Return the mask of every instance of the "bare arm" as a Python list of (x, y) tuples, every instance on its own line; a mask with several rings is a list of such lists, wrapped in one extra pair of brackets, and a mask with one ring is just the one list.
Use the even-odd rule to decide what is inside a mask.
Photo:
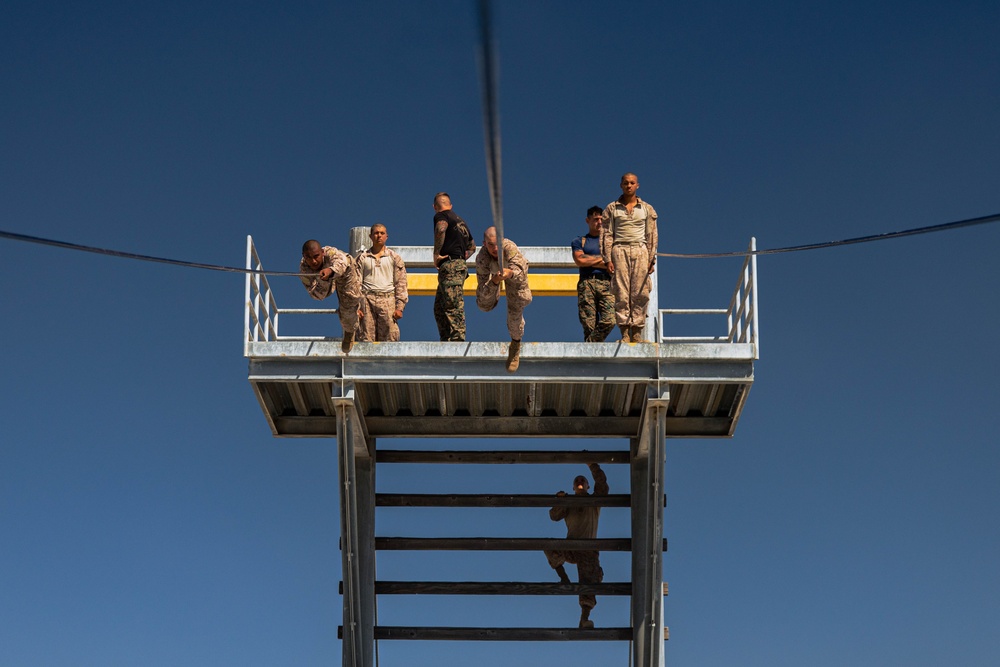
[(574, 250), (573, 255), (574, 263), (581, 268), (592, 268), (607, 269), (606, 264), (601, 256), (585, 254), (582, 250)]
[(442, 220), (435, 223), (434, 232), (434, 250), (433, 248), (434, 265), (437, 266), (448, 257), (439, 254), (443, 245), (443, 244), (448, 225), (447, 222)]

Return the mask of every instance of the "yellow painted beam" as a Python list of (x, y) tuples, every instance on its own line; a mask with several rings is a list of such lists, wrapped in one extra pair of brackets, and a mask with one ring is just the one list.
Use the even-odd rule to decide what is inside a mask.
[[(534, 296), (577, 296), (578, 274), (536, 274), (528, 273), (529, 286)], [(436, 294), (437, 284), (437, 274), (408, 272), (408, 293), (413, 296), (427, 296)], [(477, 281), (476, 276), (472, 275), (464, 282), (464, 295), (469, 296), (475, 296)]]

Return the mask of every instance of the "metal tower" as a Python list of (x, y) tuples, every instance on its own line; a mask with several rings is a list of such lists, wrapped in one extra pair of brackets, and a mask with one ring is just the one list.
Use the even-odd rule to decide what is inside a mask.
[[(353, 667), (372, 667), (376, 639), (541, 640), (630, 640), (634, 666), (653, 667), (663, 664), (663, 642), (669, 634), (663, 624), (663, 526), (665, 437), (732, 437), (753, 380), (753, 365), (758, 356), (755, 255), (748, 254), (726, 309), (659, 310), (654, 286), (645, 338), (656, 343), (524, 343), (518, 373), (505, 372), (506, 342), (428, 342), (358, 343), (349, 355), (341, 353), (339, 339), (279, 335), (281, 314), (331, 311), (280, 309), (264, 274), (247, 274), (244, 353), (249, 361), (249, 380), (275, 437), (331, 437), (338, 443), (343, 569), (343, 665)], [(580, 595), (631, 595), (632, 626), (624, 628), (547, 628), (385, 627), (375, 623), (375, 596), (406, 593), (469, 595)], [(541, 550), (545, 548), (631, 551), (631, 581), (588, 585), (517, 582), (377, 582), (374, 555), (379, 550)], [(528, 495), (459, 496), (446, 493), (430, 495), (375, 494), (376, 464), (409, 463), (506, 463), (525, 464), (590, 462), (630, 465), (631, 495), (578, 498)], [(583, 540), (479, 537), (461, 538), (375, 536), (376, 506), (550, 507), (560, 503), (631, 507), (631, 538)], [(513, 452), (465, 451), (414, 452), (379, 448), (383, 439), (396, 438), (626, 438), (629, 450), (592, 452), (526, 450)], [(531, 286), (536, 295), (575, 295), (576, 271), (567, 247), (521, 247), (532, 267)], [(664, 318), (691, 313), (726, 319), (719, 336), (690, 338), (663, 335)], [(433, 294), (437, 274), (411, 271), (431, 268), (431, 247), (393, 247), (407, 262), (411, 294)], [(264, 270), (248, 236), (247, 269)], [(563, 270), (546, 276), (539, 269)]]

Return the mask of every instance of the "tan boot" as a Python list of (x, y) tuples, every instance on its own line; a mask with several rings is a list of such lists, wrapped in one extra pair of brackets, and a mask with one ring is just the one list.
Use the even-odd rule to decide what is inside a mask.
[(594, 623), (589, 618), (590, 610), (586, 609), (582, 609), (579, 625), (579, 628), (583, 629), (587, 629), (594, 628)]
[(632, 342), (631, 337), (631, 327), (624, 325), (620, 325), (620, 329), (622, 334), (622, 342), (630, 343)]
[(506, 368), (508, 372), (517, 372), (519, 365), (519, 356), (521, 341), (516, 341), (512, 340), (509, 346)]
[(342, 350), (345, 354), (350, 352), (353, 346), (354, 337), (354, 333), (345, 331), (343, 336), (342, 345)]
[(643, 327), (634, 326), (636, 327), (631, 327), (631, 342), (635, 343), (639, 343), (646, 342), (643, 338)]

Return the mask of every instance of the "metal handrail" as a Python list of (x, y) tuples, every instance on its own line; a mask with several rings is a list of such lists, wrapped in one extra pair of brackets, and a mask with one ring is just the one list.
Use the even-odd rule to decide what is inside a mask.
[[(681, 309), (677, 308), (659, 309), (658, 320), (661, 342), (714, 342), (749, 343), (753, 346), (755, 359), (759, 359), (759, 341), (757, 295), (756, 239), (752, 237), (735, 287), (727, 308), (723, 309), (717, 308)], [(664, 336), (664, 315), (691, 315), (693, 314), (726, 315), (726, 331), (725, 335), (709, 336)]]
[(324, 336), (282, 336), (277, 333), (280, 314), (336, 314), (339, 310), (326, 308), (320, 309), (278, 308), (251, 236), (247, 236), (247, 244), (245, 303), (245, 355), (249, 355), (249, 344), (253, 342), (266, 342), (284, 340), (326, 340)]
[[(658, 309), (658, 317), (654, 321), (658, 329), (656, 338), (661, 342), (709, 342), (748, 343), (752, 345), (755, 359), (759, 359), (759, 338), (757, 296), (756, 239), (752, 237), (749, 244), (747, 254), (727, 308), (708, 308), (684, 309), (676, 308)], [(251, 236), (247, 236), (245, 303), (245, 324), (244, 353), (249, 357), (250, 343), (286, 340), (306, 341), (326, 339), (322, 336), (280, 336), (278, 324), (280, 314), (336, 314), (337, 309), (326, 309), (278, 308)], [(715, 336), (664, 336), (664, 315), (693, 315), (726, 315), (726, 333)], [(548, 248), (527, 249), (548, 251), (555, 250)]]

